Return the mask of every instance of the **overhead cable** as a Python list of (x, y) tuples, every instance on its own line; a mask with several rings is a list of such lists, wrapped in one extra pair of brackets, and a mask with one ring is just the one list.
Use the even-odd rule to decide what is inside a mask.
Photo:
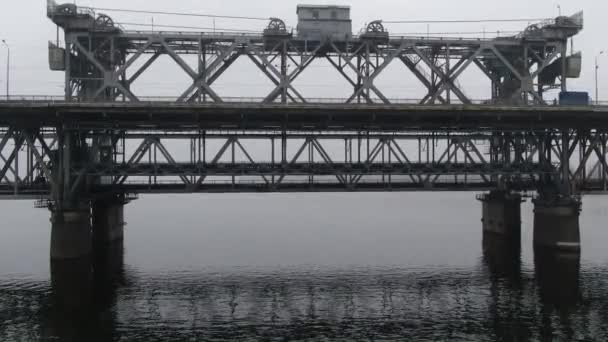
[(203, 17), (211, 18), (232, 19), (253, 20), (257, 20), (266, 21), (270, 18), (253, 17), (243, 16), (235, 16), (221, 15), (209, 14), (195, 13), (177, 12), (155, 11), (126, 9), (108, 8), (88, 7), (91, 9), (97, 11), (113, 12), (136, 13), (146, 14), (167, 15), (180, 16)]
[(135, 26), (157, 28), (170, 28), (181, 29), (204, 30), (211, 30), (223, 32), (236, 32), (253, 33), (257, 33), (261, 31), (257, 30), (237, 29), (222, 28), (206, 27), (190, 26), (172, 25), (168, 25), (152, 23), (142, 23), (122, 22), (117, 23), (124, 26)]
[(387, 21), (383, 20), (382, 23), (393, 24), (423, 24), (458, 23), (490, 23), (497, 22), (495, 23), (514, 22), (539, 22), (544, 21), (549, 19), (546, 18), (519, 18), (515, 19), (485, 19), (463, 20), (401, 20)]

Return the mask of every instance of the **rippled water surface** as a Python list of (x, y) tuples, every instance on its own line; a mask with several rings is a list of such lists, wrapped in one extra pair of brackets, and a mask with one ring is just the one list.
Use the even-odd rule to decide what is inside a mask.
[(33, 209), (31, 202), (2, 202), (3, 223), (0, 232), (0, 341), (212, 341), (235, 340), (247, 341), (450, 340), (475, 341), (608, 341), (608, 197), (585, 196), (582, 218), (583, 250), (581, 257), (532, 252), (532, 207), (524, 203), (521, 249), (513, 248), (499, 240), (481, 236), (480, 207), (471, 193), (220, 195), (145, 197), (126, 207), (126, 242), (88, 260), (49, 264), (48, 255), (50, 228), (48, 212)]

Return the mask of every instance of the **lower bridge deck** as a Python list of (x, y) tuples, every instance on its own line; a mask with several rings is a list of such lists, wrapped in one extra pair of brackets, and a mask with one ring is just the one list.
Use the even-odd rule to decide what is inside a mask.
[(0, 103), (0, 198), (49, 198), (53, 189), (64, 196), (92, 197), (109, 193), (286, 192), (387, 191), (486, 191), (503, 184), (516, 191), (536, 191), (543, 179), (563, 187), (566, 174), (574, 192), (604, 192), (608, 181), (608, 106), (544, 106), (452, 105), (302, 104), (118, 102), (102, 103), (11, 101)]

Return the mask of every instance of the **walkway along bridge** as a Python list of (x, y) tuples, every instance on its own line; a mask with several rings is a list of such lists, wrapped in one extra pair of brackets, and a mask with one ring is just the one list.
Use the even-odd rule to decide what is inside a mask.
[[(55, 259), (75, 258), (91, 252), (91, 237), (102, 242), (122, 239), (123, 206), (141, 193), (368, 191), (491, 191), (482, 197), (484, 231), (514, 237), (520, 232), (520, 206), (523, 194), (535, 191), (535, 243), (539, 246), (580, 251), (579, 220), (582, 192), (604, 192), (607, 188), (608, 107), (587, 105), (571, 106), (547, 104), (542, 95), (551, 90), (567, 91), (567, 80), (580, 74), (580, 54), (568, 55), (568, 40), (582, 29), (582, 16), (564, 17), (531, 26), (517, 36), (487, 39), (392, 37), (378, 21), (356, 38), (308, 40), (287, 31), (283, 22), (275, 20), (260, 35), (227, 33), (141, 32), (127, 31), (114, 24), (110, 17), (69, 4), (61, 6), (49, 1), (48, 15), (65, 33), (65, 49), (52, 42), (49, 47), (51, 69), (65, 71), (65, 94), (62, 98), (15, 96), (0, 101), (0, 195), (6, 198), (32, 198), (52, 212), (51, 256)], [(161, 55), (169, 55), (192, 79), (180, 96), (174, 99), (147, 98), (134, 94), (131, 86)], [(211, 86), (239, 58), (247, 58), (276, 86), (265, 98), (222, 98)], [(326, 60), (353, 88), (352, 96), (341, 101), (304, 98), (293, 82), (316, 59)], [(414, 74), (429, 94), (416, 101), (388, 99), (374, 82), (390, 63), (400, 63)], [(466, 96), (458, 80), (464, 69), (476, 66), (490, 79), (492, 98), (476, 102)], [(135, 68), (136, 61), (145, 57), (145, 61)]]

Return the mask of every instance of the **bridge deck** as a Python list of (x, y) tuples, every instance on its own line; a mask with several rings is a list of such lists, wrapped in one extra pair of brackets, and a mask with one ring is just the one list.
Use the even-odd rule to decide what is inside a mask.
[(148, 102), (139, 103), (125, 102), (103, 103), (43, 102), (0, 102), (0, 125), (14, 125), (38, 127), (63, 125), (69, 123), (85, 128), (162, 129), (204, 128), (211, 129), (286, 129), (297, 130), (320, 129), (343, 130), (417, 130), (445, 128), (467, 130), (484, 128), (493, 129), (541, 129), (548, 128), (591, 129), (608, 129), (608, 106), (511, 106), (489, 105), (417, 105), (405, 104), (385, 105), (363, 104), (270, 104), (248, 103), (182, 103)]

